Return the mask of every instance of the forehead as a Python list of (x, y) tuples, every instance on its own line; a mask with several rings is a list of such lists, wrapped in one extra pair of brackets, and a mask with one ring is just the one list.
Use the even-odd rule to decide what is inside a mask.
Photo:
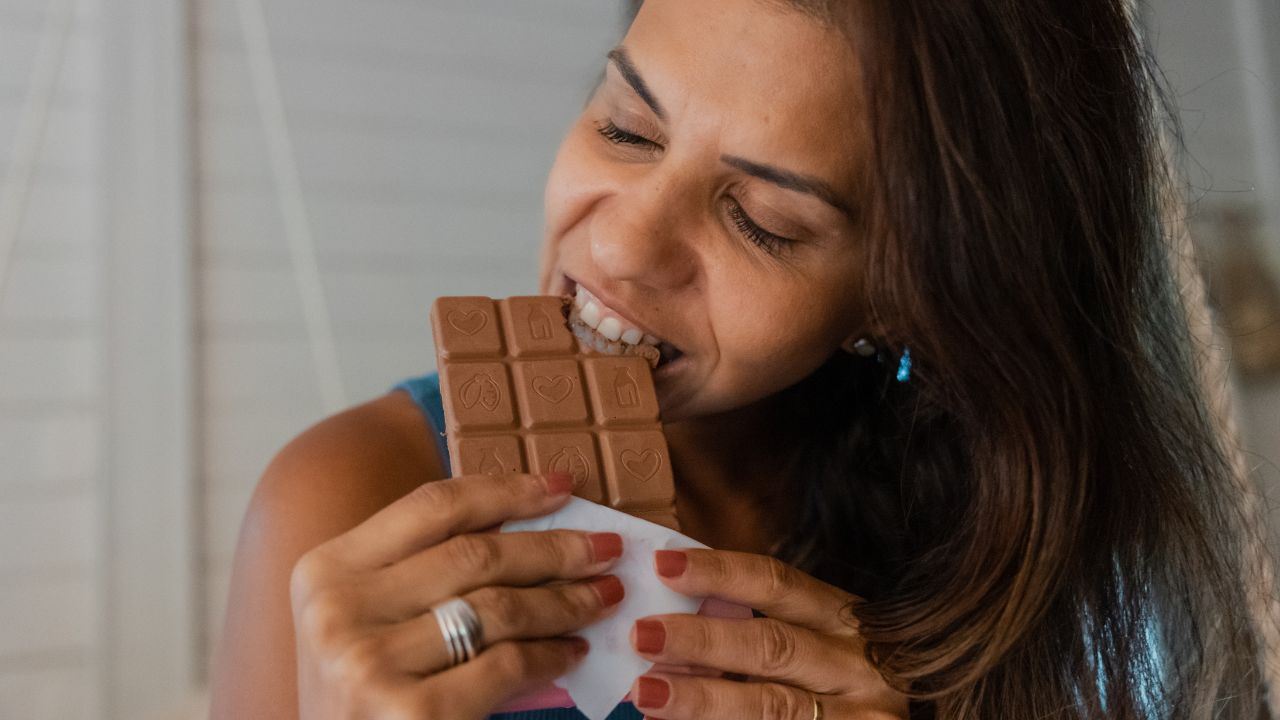
[(668, 124), (679, 131), (712, 134), (719, 140), (717, 151), (820, 175), (842, 188), (852, 171), (852, 159), (858, 155), (861, 133), (856, 131), (860, 102), (856, 58), (844, 34), (775, 0), (646, 0), (623, 42), (635, 66), (668, 114)]

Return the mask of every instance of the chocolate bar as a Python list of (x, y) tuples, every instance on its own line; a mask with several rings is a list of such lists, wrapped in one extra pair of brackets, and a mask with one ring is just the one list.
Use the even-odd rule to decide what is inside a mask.
[(483, 473), (565, 471), (574, 477), (574, 495), (677, 530), (670, 458), (660, 420), (649, 360), (642, 355), (610, 356), (585, 349), (565, 323), (571, 301), (551, 295), (494, 299), (483, 297), (440, 297), (431, 312), (451, 464), (455, 475)]

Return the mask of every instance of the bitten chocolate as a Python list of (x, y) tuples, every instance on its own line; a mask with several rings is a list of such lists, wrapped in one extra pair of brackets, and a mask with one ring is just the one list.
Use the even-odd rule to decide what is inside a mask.
[(431, 312), (451, 464), (455, 474), (567, 471), (575, 480), (574, 495), (678, 530), (669, 452), (662, 431), (649, 360), (641, 356), (607, 356), (582, 347), (566, 324), (567, 299), (550, 296), (529, 296), (495, 300), (485, 297), (440, 297)]

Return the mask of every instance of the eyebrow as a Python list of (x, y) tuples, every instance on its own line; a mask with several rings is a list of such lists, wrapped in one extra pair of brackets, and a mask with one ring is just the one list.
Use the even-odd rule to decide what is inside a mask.
[[(855, 214), (839, 193), (822, 180), (732, 155), (721, 155), (721, 161), (752, 176), (783, 188), (815, 196), (844, 213), (850, 220)], [(614, 63), (624, 79), (633, 90), (660, 120), (667, 121), (667, 114), (649, 88), (631, 60), (626, 48), (620, 45), (609, 52), (607, 58)]]
[(626, 47), (619, 46), (608, 53), (608, 59), (613, 61), (625, 80), (642, 100), (646, 103), (659, 119), (666, 121), (667, 116), (665, 111), (653, 95), (631, 60)]
[(841, 196), (825, 182), (816, 178), (788, 171), (772, 166), (758, 163), (732, 155), (721, 155), (721, 161), (748, 174), (785, 189), (812, 195), (819, 198), (843, 213), (852, 221), (854, 214), (852, 210)]

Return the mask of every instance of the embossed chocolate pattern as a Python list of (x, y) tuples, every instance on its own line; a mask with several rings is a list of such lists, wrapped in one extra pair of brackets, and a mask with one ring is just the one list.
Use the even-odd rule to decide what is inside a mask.
[(655, 475), (661, 466), (662, 462), (661, 454), (652, 449), (647, 449), (640, 453), (631, 449), (624, 449), (620, 454), (621, 462), (624, 468), (633, 475), (642, 481), (647, 481)]
[(491, 411), (496, 409), (500, 401), (500, 393), (499, 386), (488, 373), (478, 373), (460, 386), (459, 395), (463, 407), (468, 409), (473, 408), (478, 404), (484, 408)]
[(445, 406), (449, 454), (455, 474), (564, 471), (574, 478), (574, 495), (679, 530), (674, 511), (674, 486), (649, 363), (639, 356), (609, 356), (582, 350), (565, 323), (566, 299), (551, 297), (514, 297), (497, 301), (482, 297), (439, 297), (431, 310)]
[(463, 313), (458, 311), (450, 312), (447, 317), (449, 322), (452, 327), (465, 335), (469, 336), (474, 335), (484, 328), (488, 319), (486, 314), (478, 310), (474, 310), (466, 313)]
[(535, 306), (530, 311), (527, 319), (530, 337), (537, 340), (545, 340), (551, 338), (552, 329), (550, 316), (542, 309)]
[(547, 472), (557, 471), (569, 473), (574, 479), (574, 490), (580, 489), (590, 476), (588, 461), (576, 447), (565, 447), (552, 455), (547, 464)]
[(542, 398), (554, 404), (563, 401), (572, 391), (573, 380), (569, 377), (564, 375), (554, 376), (537, 376), (533, 378), (532, 383), (533, 390)]

